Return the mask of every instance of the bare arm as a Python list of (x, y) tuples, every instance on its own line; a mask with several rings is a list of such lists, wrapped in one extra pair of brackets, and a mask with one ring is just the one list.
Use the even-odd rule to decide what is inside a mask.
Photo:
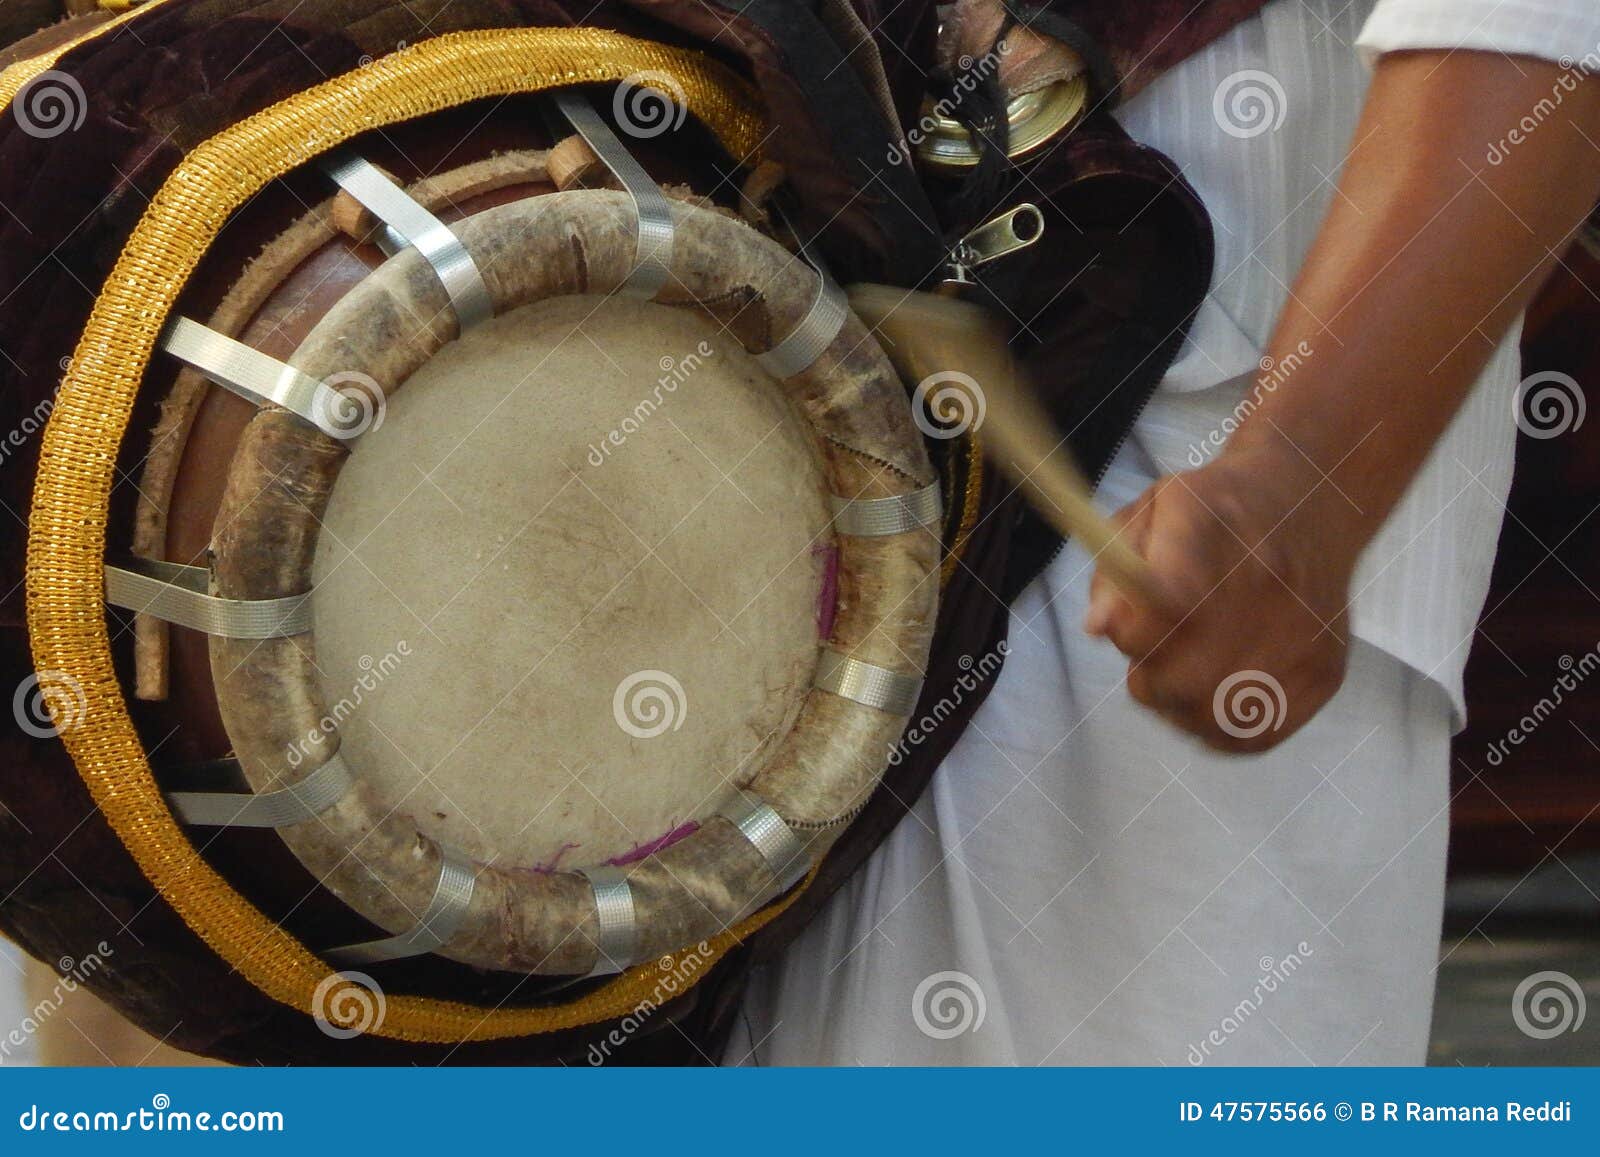
[[(1553, 63), (1481, 53), (1410, 52), (1381, 57), (1334, 200), (1266, 350), (1277, 362), (1308, 348), (1290, 378), (1265, 397), (1213, 462), (1195, 472), (1160, 480), (1123, 514), (1132, 540), (1175, 594), (1179, 611), (1165, 613), (1129, 603), (1097, 576), (1086, 629), (1110, 637), (1133, 661), (1128, 682), (1133, 695), (1215, 746), (1257, 751), (1288, 736), (1337, 691), (1344, 670), (1346, 601), (1354, 566), (1464, 399), (1500, 337), (1533, 294), (1600, 193), (1600, 77), (1586, 79)], [(1212, 693), (1225, 677), (1244, 668), (1268, 671), (1286, 687), (1288, 725), (1248, 741), (1220, 731), (1212, 712)], [(1524, 118), (1538, 118), (1517, 145), (1508, 140)]]

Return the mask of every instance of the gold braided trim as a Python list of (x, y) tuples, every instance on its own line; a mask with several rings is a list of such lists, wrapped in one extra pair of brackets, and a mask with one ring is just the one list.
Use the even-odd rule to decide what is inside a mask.
[[(759, 105), (744, 82), (700, 54), (597, 30), (538, 28), (452, 33), (428, 40), (295, 95), (224, 130), (192, 150), (162, 185), (130, 237), (90, 314), (43, 437), (29, 526), (26, 587), (29, 632), (36, 668), (77, 681), (86, 709), (60, 736), (99, 809), (157, 891), (201, 939), (265, 995), (307, 1013), (329, 967), (242, 897), (199, 857), (165, 805), (131, 721), (112, 664), (103, 600), (105, 530), (115, 462), (145, 366), (178, 294), (228, 218), (266, 184), (357, 133), (479, 99), (582, 83), (616, 81), (645, 70), (667, 71), (680, 84), (689, 106), (734, 156), (748, 158), (758, 147), (764, 127)], [(409, 995), (390, 996), (377, 1036), (431, 1043), (495, 1039), (561, 1030), (624, 1015), (661, 995), (660, 968), (674, 968), (685, 990), (734, 945), (778, 914), (780, 904), (736, 926), (698, 950), (634, 968), (583, 998), (549, 1009), (492, 1009)]]
[(976, 431), (968, 430), (963, 438), (963, 450), (966, 461), (963, 476), (962, 512), (950, 551), (941, 564), (941, 588), (947, 587), (965, 553), (969, 538), (975, 527), (981, 502), (984, 474), (982, 449)]
[(119, 27), (135, 17), (160, 5), (167, 0), (147, 0), (135, 7), (125, 2), (115, 6), (102, 0), (99, 6), (104, 10), (121, 12), (118, 16), (94, 27), (45, 53), (16, 62), (0, 71), (0, 112), (9, 106), (19, 90), (36, 77), (52, 68), (62, 56), (84, 43)]

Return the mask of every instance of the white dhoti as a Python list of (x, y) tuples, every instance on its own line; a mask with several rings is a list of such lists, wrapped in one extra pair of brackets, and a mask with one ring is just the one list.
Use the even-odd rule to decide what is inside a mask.
[[(1069, 547), (1019, 601), (1013, 615), (1009, 656), (992, 694), (912, 812), (777, 965), (757, 975), (726, 1060), (734, 1064), (1416, 1064), (1425, 1060), (1443, 896), (1451, 709), (1443, 688), (1377, 648), (1356, 642), (1345, 687), (1305, 729), (1267, 754), (1243, 759), (1211, 752), (1131, 701), (1124, 684), (1127, 662), (1111, 645), (1081, 633), (1091, 567), (1081, 549)], [(1100, 488), (1109, 507), (1134, 497), (1155, 473), (1131, 445)]]

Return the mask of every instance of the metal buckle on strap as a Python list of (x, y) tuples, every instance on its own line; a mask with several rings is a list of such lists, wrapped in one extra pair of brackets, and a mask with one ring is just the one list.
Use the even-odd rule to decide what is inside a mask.
[(455, 232), (364, 158), (347, 154), (324, 159), (323, 168), (340, 187), (385, 224), (386, 229), (380, 236), (380, 246), (391, 254), (404, 245), (412, 246), (427, 260), (448, 295), (461, 331), (493, 317), (493, 303), (480, 271)]
[(144, 559), (130, 559), (127, 566), (105, 565), (105, 598), (109, 604), (212, 635), (237, 639), (270, 639), (300, 634), (312, 629), (311, 593), (264, 600), (241, 600), (221, 598), (208, 594), (210, 572), (204, 568)]
[(670, 203), (659, 187), (582, 94), (570, 89), (556, 92), (553, 97), (559, 109), (600, 160), (617, 178), (634, 201), (637, 220), (636, 265), (623, 287), (626, 292), (648, 299), (656, 297), (671, 275), (675, 233)]

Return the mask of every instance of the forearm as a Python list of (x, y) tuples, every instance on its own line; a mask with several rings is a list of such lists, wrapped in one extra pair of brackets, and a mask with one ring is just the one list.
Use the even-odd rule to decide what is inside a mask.
[[(1266, 350), (1278, 364), (1295, 366), (1234, 435), (1217, 464), (1247, 469), (1280, 485), (1286, 520), (1315, 522), (1320, 537), (1344, 543), (1351, 561), (1388, 515), (1459, 406), (1508, 325), (1525, 306), (1600, 192), (1600, 77), (1585, 79), (1552, 63), (1480, 53), (1417, 52), (1381, 58), (1333, 203)], [(1532, 115), (1540, 118), (1518, 145), (1501, 145), (1513, 127)], [(1498, 164), (1488, 162), (1491, 146), (1505, 154)]]

